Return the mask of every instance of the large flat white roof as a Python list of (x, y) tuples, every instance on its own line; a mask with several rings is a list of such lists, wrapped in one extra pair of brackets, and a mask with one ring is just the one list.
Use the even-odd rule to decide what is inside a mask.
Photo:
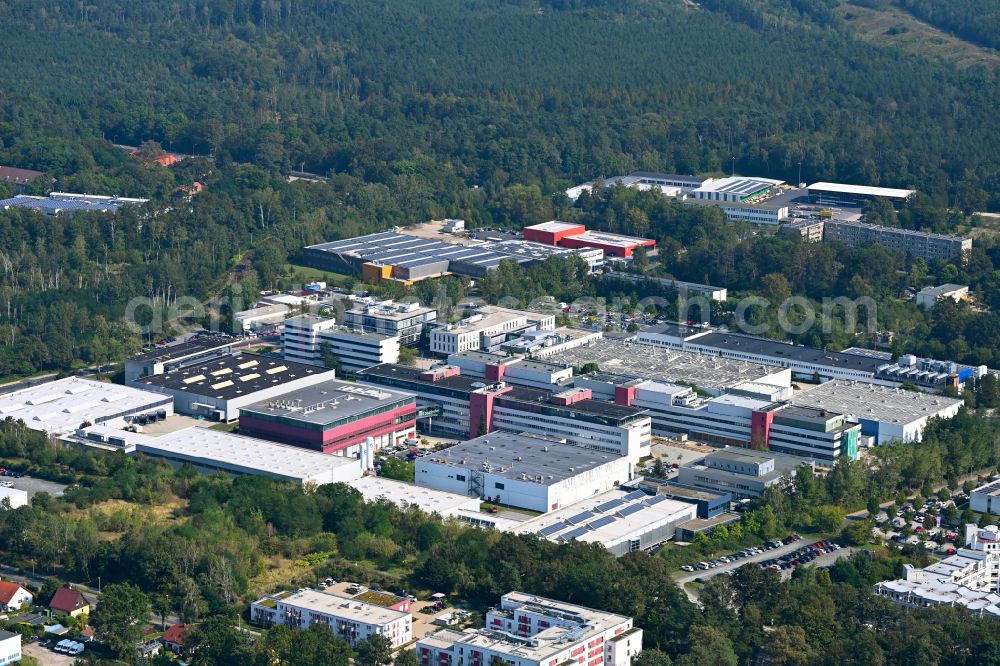
[(944, 395), (905, 390), (900, 388), (845, 380), (833, 380), (797, 392), (790, 401), (793, 405), (818, 408), (841, 413), (860, 419), (875, 420), (887, 423), (905, 424), (935, 416), (952, 416), (964, 402), (961, 398), (951, 398)]
[(398, 506), (413, 506), (427, 513), (436, 513), (447, 518), (462, 509), (478, 512), (480, 503), (479, 498), (422, 487), (388, 478), (368, 475), (348, 484), (359, 491), (366, 502), (374, 502), (383, 498)]
[(867, 196), (893, 198), (899, 198), (904, 199), (914, 194), (915, 190), (855, 185), (826, 182), (817, 182), (808, 186), (807, 190), (820, 190), (826, 192)]
[(524, 227), (527, 229), (551, 232), (557, 232), (583, 228), (583, 225), (573, 223), (569, 223), (556, 220), (546, 222)]
[(323, 481), (336, 469), (356, 466), (360, 475), (360, 462), (356, 459), (310, 451), (297, 447), (278, 444), (264, 440), (206, 428), (191, 427), (154, 438), (149, 441), (137, 443), (135, 451), (195, 465), (223, 468), (234, 473), (263, 474), (302, 482), (317, 479)]
[(281, 603), (316, 613), (321, 613), (348, 620), (371, 624), (384, 625), (408, 616), (411, 614), (390, 608), (362, 602), (349, 598), (321, 591), (307, 589), (280, 599)]
[(115, 419), (127, 413), (139, 412), (170, 404), (173, 399), (161, 394), (116, 384), (77, 377), (70, 377), (42, 384), (0, 396), (0, 419), (9, 417), (23, 420), (30, 429), (53, 434), (63, 434), (75, 431), (85, 422), (95, 424)]

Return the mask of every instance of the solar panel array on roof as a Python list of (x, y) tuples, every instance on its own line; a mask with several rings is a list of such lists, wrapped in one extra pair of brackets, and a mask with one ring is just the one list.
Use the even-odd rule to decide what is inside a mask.
[(539, 530), (538, 535), (542, 537), (547, 537), (556, 533), (564, 529), (570, 525), (565, 522), (559, 522)]
[(636, 490), (629, 493), (622, 498), (623, 501), (632, 501), (646, 497), (647, 495), (644, 491), (640, 490)]
[(586, 527), (591, 530), (595, 530), (610, 524), (614, 523), (616, 519), (614, 516), (603, 516), (587, 524)]
[(582, 526), (570, 531), (560, 536), (560, 540), (565, 541), (569, 541), (574, 539), (585, 534), (590, 531), (586, 526)]
[(647, 506), (654, 506), (668, 500), (669, 498), (665, 496), (656, 496), (644, 501), (643, 500), (643, 504)]
[(642, 510), (647, 507), (640, 503), (638, 504), (634, 504), (626, 507), (617, 512), (620, 517), (626, 517)]
[(574, 525), (578, 524), (596, 515), (591, 511), (586, 511), (571, 517), (567, 519), (567, 522)]
[(612, 501), (605, 502), (595, 507), (594, 511), (603, 513), (622, 505), (627, 502), (622, 498), (611, 500)]

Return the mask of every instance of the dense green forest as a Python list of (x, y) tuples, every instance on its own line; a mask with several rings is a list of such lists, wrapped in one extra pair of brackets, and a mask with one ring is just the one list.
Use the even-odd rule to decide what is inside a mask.
[[(738, 171), (796, 180), (801, 162), (802, 178), (918, 187), (926, 195), (888, 223), (944, 231), (961, 222), (960, 210), (1000, 209), (1000, 116), (994, 112), (1000, 84), (992, 71), (967, 71), (859, 42), (835, 19), (826, 0), (707, 3), (698, 11), (673, 0), (548, 2), (360, 1), (86, 2), (17, 0), (0, 5), (6, 47), (0, 55), (0, 164), (40, 169), (62, 190), (152, 197), (152, 205), (111, 215), (50, 219), (12, 210), (0, 213), (0, 375), (28, 374), (120, 359), (142, 339), (117, 323), (133, 298), (148, 299), (159, 312), (143, 315), (155, 323), (179, 297), (233, 296), (227, 272), (241, 261), (250, 268), (235, 295), (244, 304), (257, 288), (281, 284), (285, 260), (304, 244), (445, 216), (465, 217), (472, 224), (522, 224), (573, 215), (597, 227), (655, 235), (670, 257), (658, 271), (755, 291), (770, 273), (784, 274), (796, 294), (843, 288), (897, 295), (902, 282), (882, 267), (902, 260), (822, 247), (790, 249), (787, 243), (755, 237), (711, 212), (684, 212), (666, 202), (616, 196), (569, 210), (561, 189), (584, 179), (642, 168), (682, 172)], [(955, 345), (955, 358), (993, 362), (996, 336), (972, 336), (980, 318), (968, 314), (969, 325), (939, 344)], [(993, 301), (992, 244), (974, 267), (929, 266), (921, 280), (959, 273)], [(167, 149), (204, 156), (167, 169), (130, 156), (112, 143), (141, 145), (153, 140)], [(198, 180), (208, 187), (190, 205), (169, 199), (174, 188)], [(283, 176), (296, 167), (331, 176), (329, 183), (287, 183)], [(923, 341), (925, 323), (906, 312), (905, 333)]]
[(995, 2), (991, 0), (962, 0), (958, 2), (936, 2), (932, 0), (897, 0), (898, 4), (917, 17), (943, 30), (975, 43), (994, 48), (1000, 48), (1000, 13)]

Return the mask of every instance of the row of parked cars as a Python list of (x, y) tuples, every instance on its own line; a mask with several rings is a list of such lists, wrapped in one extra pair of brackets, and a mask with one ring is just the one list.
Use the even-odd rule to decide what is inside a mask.
[(782, 540), (775, 540), (769, 541), (759, 547), (752, 547), (721, 557), (716, 560), (712, 560), (705, 562), (700, 562), (696, 565), (685, 565), (680, 568), (688, 572), (693, 572), (697, 570), (707, 570), (715, 568), (719, 566), (757, 555), (776, 548), (801, 540), (801, 536), (797, 534), (790, 534)]
[(764, 569), (768, 568), (780, 571), (807, 564), (811, 562), (816, 558), (824, 554), (836, 551), (842, 548), (839, 544), (827, 541), (819, 541), (803, 547), (793, 552), (780, 557), (760, 562), (760, 567)]
[[(63, 639), (52, 646), (52, 650), (56, 652), (73, 656), (82, 654), (85, 650), (85, 644), (67, 639)], [(51, 640), (46, 640), (39, 644), (46, 647), (51, 644)]]

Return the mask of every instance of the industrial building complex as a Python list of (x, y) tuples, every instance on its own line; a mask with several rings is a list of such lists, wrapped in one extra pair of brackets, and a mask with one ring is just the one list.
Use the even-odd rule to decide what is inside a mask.
[(81, 212), (95, 212), (112, 213), (116, 212), (124, 206), (147, 204), (149, 199), (68, 193), (62, 192), (52, 192), (46, 197), (39, 196), (21, 195), (6, 199), (0, 200), (0, 210), (6, 210), (12, 207), (34, 210), (46, 215), (53, 216), (64, 213), (71, 216)]

